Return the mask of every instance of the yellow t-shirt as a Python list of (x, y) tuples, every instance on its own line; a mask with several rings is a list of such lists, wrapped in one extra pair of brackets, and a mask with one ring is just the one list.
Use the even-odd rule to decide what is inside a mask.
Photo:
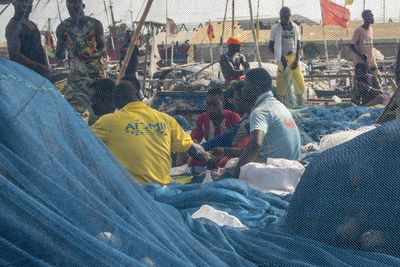
[(171, 153), (186, 152), (191, 146), (193, 142), (190, 136), (184, 132), (175, 119), (168, 115), (151, 108), (141, 102), (131, 102), (122, 109), (114, 113), (102, 116), (91, 128), (108, 147), (111, 151), (130, 172), (138, 182), (149, 182), (163, 184), (168, 184), (171, 180), (169, 174), (171, 167)]

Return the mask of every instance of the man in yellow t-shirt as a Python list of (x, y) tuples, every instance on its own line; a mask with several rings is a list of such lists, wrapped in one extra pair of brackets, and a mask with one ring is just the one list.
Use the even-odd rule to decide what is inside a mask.
[(92, 127), (93, 131), (99, 136), (111, 151), (130, 172), (138, 182), (149, 182), (163, 184), (171, 183), (171, 178), (169, 174), (171, 167), (171, 153), (187, 152), (197, 160), (206, 163), (210, 160), (211, 156), (200, 145), (193, 143), (191, 137), (184, 132), (175, 119), (168, 115), (151, 108), (139, 100), (138, 96), (139, 88), (137, 88), (130, 82), (122, 81), (115, 89), (113, 95), (114, 104), (119, 110), (115, 113), (103, 115)]

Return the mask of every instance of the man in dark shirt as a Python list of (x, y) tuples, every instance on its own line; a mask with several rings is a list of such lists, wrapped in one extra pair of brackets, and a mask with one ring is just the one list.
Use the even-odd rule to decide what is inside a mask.
[[(132, 76), (136, 77), (138, 62), (139, 50), (138, 45), (135, 45), (135, 46), (128, 64), (127, 68), (125, 72), (125, 76)], [(125, 37), (125, 42), (122, 47), (120, 52), (121, 56), (120, 61), (121, 66), (125, 58), (130, 44), (133, 31), (127, 29)]]
[(114, 81), (108, 78), (101, 78), (103, 79), (98, 79), (94, 81), (91, 85), (91, 89), (89, 94), (91, 106), (96, 116), (100, 117), (106, 114), (113, 113), (116, 109), (116, 108), (113, 102), (113, 92), (116, 85)]
[(23, 65), (46, 77), (49, 75), (49, 69), (46, 60), (45, 53), (41, 44), (41, 38), (40, 33), (37, 27), (33, 22), (29, 20), (29, 16), (32, 10), (33, 0), (17, 0), (13, 3), (15, 12), (14, 15), (9, 22), (6, 28), (6, 34), (8, 50), (10, 59)]
[[(246, 61), (246, 59), (244, 55), (240, 53), (241, 45), (245, 42), (240, 41), (237, 37), (233, 36), (227, 40), (228, 52), (224, 53), (221, 57), (220, 62), (220, 67), (222, 72), (225, 79), (225, 85), (228, 85), (229, 82), (235, 80), (241, 80), (243, 75), (245, 75), (246, 71), (249, 69), (249, 65)], [(243, 69), (240, 68), (242, 65)]]

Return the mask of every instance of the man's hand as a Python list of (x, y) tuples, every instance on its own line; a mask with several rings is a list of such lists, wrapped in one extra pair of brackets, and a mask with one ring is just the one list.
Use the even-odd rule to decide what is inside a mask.
[(191, 147), (187, 151), (190, 156), (194, 159), (205, 164), (207, 164), (210, 160), (212, 158), (210, 153), (205, 151), (203, 147), (201, 145), (194, 143), (193, 143)]
[(282, 64), (284, 68), (285, 70), (286, 68), (288, 64), (288, 63), (285, 57), (283, 56), (282, 55), (281, 60)]
[(265, 138), (265, 134), (266, 133), (261, 130), (255, 129), (251, 131), (250, 135), (250, 139), (248, 143), (241, 154), (239, 161), (235, 168), (231, 173), (233, 178), (238, 178), (240, 173), (240, 168), (244, 165), (250, 162), (255, 162), (258, 158), (258, 154), (263, 144), (264, 138)]
[(207, 169), (212, 170), (216, 169), (216, 167), (220, 159), (214, 156), (211, 156), (207, 161), (206, 163)]
[(299, 63), (299, 62), (297, 58), (293, 63), (291, 69), (294, 70), (298, 67)]

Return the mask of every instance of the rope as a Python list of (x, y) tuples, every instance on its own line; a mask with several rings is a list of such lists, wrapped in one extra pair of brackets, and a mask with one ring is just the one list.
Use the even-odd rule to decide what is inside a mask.
[(14, 2), (12, 1), (6, 5), (0, 12), (0, 16), (4, 13), (7, 8)]

